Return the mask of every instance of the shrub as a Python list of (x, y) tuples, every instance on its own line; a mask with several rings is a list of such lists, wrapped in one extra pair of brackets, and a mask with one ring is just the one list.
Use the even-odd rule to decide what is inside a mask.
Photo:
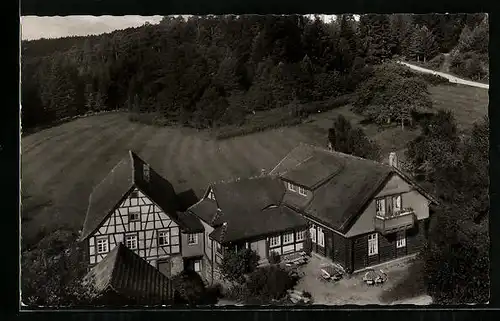
[(440, 69), (443, 64), (445, 60), (445, 58), (444, 54), (440, 54), (435, 57), (427, 62), (427, 65), (429, 68), (437, 70)]
[(287, 290), (292, 289), (296, 284), (298, 280), (297, 276), (292, 276), (289, 272), (277, 265), (272, 265), (260, 268), (259, 268), (249, 275), (249, 278), (246, 284), (251, 295), (259, 299), (267, 301), (272, 300), (278, 300), (287, 294)]
[(250, 249), (244, 249), (237, 252), (233, 251), (227, 251), (224, 256), (221, 266), (221, 270), (222, 274), (227, 280), (242, 284), (245, 280), (245, 275), (249, 274), (255, 270), (258, 264), (259, 258), (258, 254), (254, 251)]
[(269, 258), (269, 263), (272, 264), (279, 264), (281, 260), (280, 254), (274, 251), (272, 251)]
[(223, 289), (221, 284), (218, 283), (207, 287), (206, 288), (207, 296), (211, 298), (218, 299), (222, 297), (223, 295)]
[(207, 304), (207, 291), (203, 282), (199, 274), (193, 271), (186, 270), (172, 278), (172, 285), (174, 288), (174, 304), (187, 304), (191, 305), (202, 304)]
[(448, 79), (438, 75), (425, 73), (420, 74), (420, 78), (427, 82), (429, 84), (434, 86), (446, 84), (452, 84)]

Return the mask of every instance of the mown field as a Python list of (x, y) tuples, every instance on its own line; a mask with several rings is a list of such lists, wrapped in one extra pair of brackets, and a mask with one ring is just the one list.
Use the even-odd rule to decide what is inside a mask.
[[(198, 196), (210, 182), (254, 175), (270, 170), (294, 147), (301, 142), (326, 145), (327, 130), (336, 116), (341, 113), (357, 125), (363, 118), (351, 112), (348, 105), (328, 112), (314, 115), (300, 125), (272, 130), (224, 140), (216, 140), (209, 133), (183, 128), (162, 128), (129, 122), (125, 113), (112, 113), (82, 118), (24, 137), (21, 144), (22, 154), (21, 158), (23, 203), (22, 220), (22, 234), (24, 242), (31, 243), (45, 234), (57, 229), (80, 230), (83, 223), (89, 195), (92, 189), (130, 149), (134, 150), (157, 171), (171, 182), (179, 193), (191, 188)], [(486, 89), (440, 86), (431, 89), (436, 107), (452, 109), (463, 129), (486, 114), (488, 98)], [(364, 125), (365, 132), (380, 144), (384, 154), (394, 150), (403, 150), (406, 142), (418, 135), (418, 131), (402, 130), (397, 127), (382, 130), (374, 125)]]

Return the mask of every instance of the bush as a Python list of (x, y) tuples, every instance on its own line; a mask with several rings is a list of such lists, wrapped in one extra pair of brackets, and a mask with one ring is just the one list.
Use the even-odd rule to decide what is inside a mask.
[(293, 276), (287, 271), (277, 265), (272, 265), (260, 268), (259, 268), (249, 275), (249, 278), (246, 284), (251, 295), (263, 301), (277, 300), (282, 298), (287, 294), (287, 290), (292, 289), (296, 284), (298, 280), (297, 276)]
[(434, 86), (446, 84), (452, 84), (448, 79), (438, 75), (425, 73), (422, 73), (420, 76), (421, 80), (422, 79), (429, 84)]
[(272, 264), (279, 264), (281, 260), (280, 254), (274, 251), (272, 251), (269, 258), (269, 263)]
[(222, 262), (221, 266), (221, 270), (222, 274), (227, 280), (242, 284), (245, 280), (245, 275), (253, 272), (256, 268), (258, 264), (259, 258), (258, 254), (254, 251), (250, 249), (244, 249), (237, 252), (233, 251), (227, 251), (224, 256)]
[(437, 70), (441, 68), (445, 60), (445, 58), (444, 54), (440, 54), (430, 60), (426, 63), (428, 67), (432, 69)]
[(199, 274), (193, 271), (186, 270), (172, 278), (172, 285), (174, 288), (174, 304), (187, 304), (191, 305), (202, 304), (207, 304), (211, 303), (207, 294), (208, 293), (205, 287), (204, 283)]

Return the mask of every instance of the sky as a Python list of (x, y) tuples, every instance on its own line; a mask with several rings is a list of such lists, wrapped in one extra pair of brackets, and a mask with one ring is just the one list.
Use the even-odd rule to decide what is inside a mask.
[[(22, 40), (33, 40), (43, 38), (56, 38), (70, 36), (79, 36), (92, 35), (106, 33), (121, 29), (140, 26), (147, 22), (154, 24), (159, 23), (163, 16), (147, 16), (129, 15), (127, 16), (56, 16), (52, 17), (24, 16), (21, 17), (21, 36)], [(332, 15), (319, 15), (325, 22), (329, 22), (335, 17)]]

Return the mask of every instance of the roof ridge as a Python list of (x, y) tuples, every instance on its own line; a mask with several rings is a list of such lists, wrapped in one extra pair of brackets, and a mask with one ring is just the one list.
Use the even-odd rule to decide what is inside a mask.
[(114, 282), (113, 281), (116, 276), (116, 270), (117, 264), (119, 257), (120, 251), (122, 251), (122, 247), (124, 247), (123, 243), (122, 242), (118, 242), (118, 243), (116, 246), (116, 252), (113, 264), (111, 270), (109, 281), (109, 286), (112, 286)]
[(132, 180), (132, 181), (135, 185), (136, 180), (135, 165), (134, 155), (137, 156), (137, 154), (131, 150), (129, 150), (129, 155), (131, 162)]
[(306, 145), (306, 146), (308, 145), (300, 141), (299, 145), (296, 146), (283, 157), (280, 161), (269, 173), (271, 175), (275, 175), (275, 173), (273, 173), (283, 162), (289, 155), (293, 153), (293, 151), (299, 148), (301, 144), (302, 145)]

